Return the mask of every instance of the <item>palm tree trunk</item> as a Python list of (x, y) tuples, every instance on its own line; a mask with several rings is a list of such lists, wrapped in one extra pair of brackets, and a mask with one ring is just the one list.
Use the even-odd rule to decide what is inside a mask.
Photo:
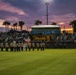
[(9, 26), (7, 26), (7, 30), (9, 31)]
[(16, 25), (16, 29), (17, 31), (17, 27)]
[(7, 26), (5, 26), (5, 31), (7, 34)]
[(8, 30), (8, 26), (6, 26), (6, 33)]
[(21, 27), (21, 32), (22, 30), (22, 25)]

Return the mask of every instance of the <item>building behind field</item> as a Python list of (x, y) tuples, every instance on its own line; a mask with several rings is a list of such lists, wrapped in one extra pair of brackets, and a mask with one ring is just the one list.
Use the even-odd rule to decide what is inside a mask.
[(34, 41), (35, 39), (35, 41), (38, 40), (48, 41), (55, 35), (60, 35), (61, 31), (61, 28), (57, 25), (35, 25), (31, 27), (32, 29), (33, 30), (29, 33), (32, 35)]

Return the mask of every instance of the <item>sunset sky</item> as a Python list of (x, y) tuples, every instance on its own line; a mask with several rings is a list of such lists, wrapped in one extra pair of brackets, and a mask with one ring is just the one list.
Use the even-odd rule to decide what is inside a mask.
[[(34, 21), (38, 19), (42, 21), (44, 25), (45, 23), (46, 25), (46, 16), (45, 18), (46, 13), (46, 9), (45, 0), (0, 0), (0, 27), (3, 27), (2, 24), (3, 21), (8, 21), (12, 23), (17, 22), (20, 20), (24, 21), (26, 26), (30, 27), (30, 26), (34, 25)], [(53, 23), (51, 22), (56, 22), (57, 24), (63, 28), (65, 24), (66, 29), (67, 28), (72, 26), (69, 26), (69, 24), (71, 21), (76, 19), (76, 0), (49, 0), (49, 24)]]

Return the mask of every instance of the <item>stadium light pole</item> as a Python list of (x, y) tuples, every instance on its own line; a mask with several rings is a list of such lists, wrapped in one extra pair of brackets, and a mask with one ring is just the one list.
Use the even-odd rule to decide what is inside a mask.
[(45, 4), (46, 4), (46, 23), (48, 26), (48, 7), (49, 3), (48, 0), (47, 0)]
[(46, 5), (46, 23), (48, 26), (48, 18), (49, 14), (48, 16), (48, 10), (49, 2), (53, 3), (52, 2), (55, 0), (44, 0)]

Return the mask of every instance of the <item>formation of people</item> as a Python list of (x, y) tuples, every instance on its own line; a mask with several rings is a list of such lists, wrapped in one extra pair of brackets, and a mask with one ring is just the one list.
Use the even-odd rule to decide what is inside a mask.
[(65, 43), (69, 42), (73, 43), (76, 42), (76, 33), (70, 34), (66, 32), (65, 32), (60, 35), (56, 37), (55, 42), (65, 42)]
[(27, 33), (20, 33), (17, 32), (13, 33), (8, 33), (10, 34), (6, 33), (8, 34), (4, 33), (0, 33), (0, 51), (34, 51), (35, 50), (40, 51), (38, 50), (44, 51), (45, 48), (63, 48), (67, 47), (67, 48), (71, 47), (74, 48), (72, 47), (76, 48), (76, 45), (75, 47), (76, 43), (76, 33), (72, 34), (67, 33), (65, 32), (60, 35), (55, 36), (57, 35), (55, 35), (53, 38), (53, 40), (47, 41), (43, 42), (45, 41), (31, 41), (33, 40), (29, 41), (28, 40), (29, 34)]
[(45, 43), (43, 42), (35, 42), (37, 43), (33, 42), (25, 42), (25, 43), (13, 41), (13, 43), (12, 41), (9, 45), (9, 43), (5, 43), (4, 45), (4, 43), (0, 43), (0, 51), (13, 51), (11, 52), (15, 51), (13, 52), (20, 51), (34, 51), (35, 50), (40, 51), (38, 50), (44, 51), (45, 45)]

